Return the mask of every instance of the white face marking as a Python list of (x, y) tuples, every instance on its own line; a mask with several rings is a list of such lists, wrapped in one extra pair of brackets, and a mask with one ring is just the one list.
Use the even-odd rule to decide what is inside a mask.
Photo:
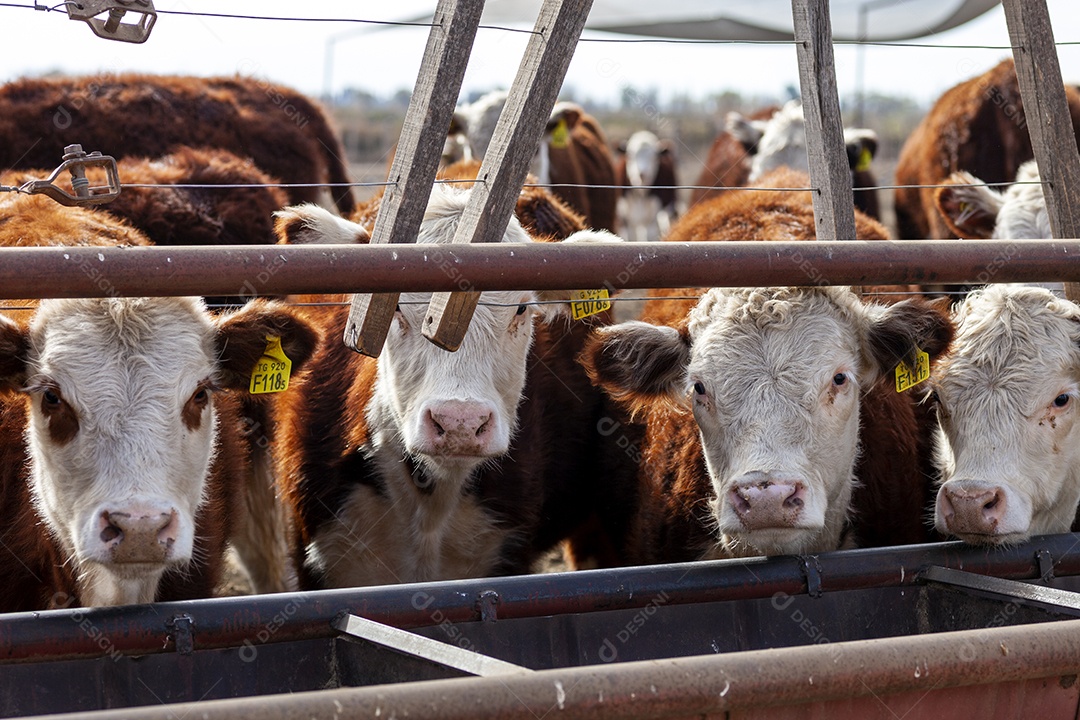
[(943, 477), (935, 511), (936, 529), (973, 543), (998, 544), (1024, 541), (1031, 535), (1069, 531), (1080, 499), (1080, 425), (1075, 421), (1080, 392), (1080, 309), (1042, 289), (1011, 286), (991, 286), (969, 297), (957, 312), (958, 330), (952, 353), (941, 366), (936, 382), (940, 426), (937, 451)]
[(212, 325), (200, 301), (189, 299), (140, 299), (43, 301), (32, 325), (29, 384), (31, 408), (27, 436), (32, 465), (32, 491), (39, 510), (66, 553), (71, 554), (84, 585), (82, 601), (89, 605), (152, 600), (158, 579), (167, 567), (186, 563), (192, 556), (195, 513), (201, 501), (214, 446), (215, 416), (209, 394), (215, 371)]
[[(484, 292), (460, 348), (454, 353), (437, 347), (421, 334), (430, 294), (403, 294), (379, 362), (375, 391), (367, 412), (376, 443), (390, 449), (390, 454), (400, 461), (401, 449), (417, 458), (437, 478), (464, 480), (485, 459), (506, 453), (517, 424), (517, 411), (525, 381), (527, 356), (532, 343), (535, 294), (528, 292)], [(419, 244), (442, 245), (450, 243), (470, 193), (436, 187), (418, 238)], [(502, 241), (527, 243), (532, 241), (515, 219), (511, 219)], [(442, 262), (443, 252), (436, 247), (431, 251), (434, 262)]]
[(797, 553), (826, 548), (838, 541), (847, 512), (858, 445), (859, 391), (871, 380), (860, 355), (866, 320), (857, 299), (849, 293), (795, 290), (785, 291), (710, 290), (690, 316), (692, 346), (688, 374), (694, 414), (699, 426), (708, 469), (716, 494), (714, 512), (724, 541), (737, 551), (744, 545), (766, 554)]

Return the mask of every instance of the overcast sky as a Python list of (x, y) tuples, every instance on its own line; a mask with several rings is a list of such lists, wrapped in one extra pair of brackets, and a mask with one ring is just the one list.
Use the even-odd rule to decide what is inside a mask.
[[(427, 28), (380, 28), (348, 22), (302, 22), (161, 15), (147, 44), (132, 45), (98, 39), (85, 24), (67, 19), (66, 13), (33, 11), (32, 0), (7, 0), (0, 8), (0, 47), (3, 51), (2, 80), (58, 70), (88, 74), (125, 70), (206, 75), (242, 73), (272, 79), (312, 94), (354, 86), (381, 95), (413, 87), (427, 36)], [(701, 96), (731, 89), (747, 94), (781, 95), (786, 86), (799, 83), (793, 46), (650, 44), (581, 42), (565, 81), (582, 97), (615, 100), (625, 86), (658, 90), (663, 100), (680, 93)], [(1009, 53), (1002, 49), (947, 49), (869, 46), (864, 48), (867, 89), (929, 102), (947, 88), (990, 67)], [(276, 0), (183, 0), (157, 0), (158, 10), (292, 17), (355, 18), (396, 21), (435, 6), (432, 1), (363, 2), (340, 0), (299, 3)], [(494, 29), (480, 29), (465, 82), (465, 91), (509, 86), (528, 36)], [(1008, 46), (1008, 34), (1000, 6), (963, 27), (919, 41), (938, 44)], [(1057, 42), (1080, 42), (1080, 1), (1048, 0)], [(855, 92), (857, 49), (842, 45), (835, 50), (841, 96)], [(1064, 80), (1080, 83), (1080, 46), (1059, 47)], [(586, 38), (617, 38), (622, 36), (586, 32)]]

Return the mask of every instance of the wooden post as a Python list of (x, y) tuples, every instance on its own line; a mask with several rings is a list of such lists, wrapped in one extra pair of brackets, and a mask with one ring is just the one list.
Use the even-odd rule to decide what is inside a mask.
[[(1049, 15), (1045, 0), (1003, 0), (1004, 7), (1028, 129), (1043, 185), (1049, 220), (1054, 238), (1080, 238), (1080, 156), (1066, 96)], [(1069, 300), (1080, 303), (1080, 283), (1065, 283), (1065, 293)]]
[(847, 158), (836, 81), (831, 24), (828, 0), (791, 0), (797, 51), (811, 185), (815, 188), (813, 199), (817, 240), (856, 240), (851, 172)]
[[(405, 118), (389, 177), (394, 184), (386, 188), (374, 226), (371, 244), (414, 243), (427, 205), (484, 5), (484, 0), (439, 0), (418, 78)], [(354, 296), (344, 336), (345, 345), (373, 358), (381, 352), (399, 299), (398, 292), (374, 295), (360, 293)]]
[[(593, 0), (544, 0), (535, 27), (484, 159), (467, 205), (453, 239), (453, 243), (498, 242), (503, 235), (526, 176), (529, 164), (537, 149)], [(479, 298), (477, 291), (434, 294), (422, 330), (427, 339), (448, 350), (456, 350), (463, 340)]]

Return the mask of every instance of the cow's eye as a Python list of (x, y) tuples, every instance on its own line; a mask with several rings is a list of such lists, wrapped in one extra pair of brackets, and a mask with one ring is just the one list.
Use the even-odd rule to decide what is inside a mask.
[(527, 304), (520, 304), (517, 308), (516, 315), (521, 315), (526, 312), (528, 308)]
[(1068, 394), (1064, 393), (1057, 396), (1053, 401), (1053, 405), (1058, 408), (1064, 408), (1068, 404), (1070, 397)]
[(207, 388), (201, 388), (196, 391), (191, 399), (197, 403), (203, 404), (207, 402), (209, 398), (209, 394)]
[(847, 375), (844, 373), (836, 373), (833, 377), (832, 381), (835, 386), (839, 387), (844, 385), (847, 381)]
[(694, 392), (698, 395), (706, 395), (706, 389), (703, 383), (699, 381), (696, 381), (693, 386)]
[(43, 403), (43, 407), (47, 409), (54, 409), (59, 407), (62, 401), (59, 395), (54, 391), (50, 389), (44, 390), (42, 395)]

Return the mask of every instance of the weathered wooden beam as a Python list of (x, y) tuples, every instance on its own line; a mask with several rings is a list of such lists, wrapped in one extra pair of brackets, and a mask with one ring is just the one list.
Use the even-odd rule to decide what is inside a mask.
[[(1004, 7), (1028, 129), (1043, 185), (1049, 220), (1054, 238), (1075, 237), (1080, 231), (1080, 158), (1065, 91), (1046, 0), (1003, 0)], [(1080, 303), (1080, 283), (1065, 283), (1066, 298)]]
[(847, 159), (836, 79), (830, 14), (828, 0), (792, 0), (795, 39), (797, 51), (811, 185), (815, 188), (813, 195), (816, 235), (819, 240), (856, 240), (851, 172)]
[[(484, 5), (484, 0), (439, 0), (416, 84), (408, 107), (389, 178), (395, 184), (387, 187), (381, 203), (370, 242), (374, 244), (415, 242), (432, 187)], [(345, 345), (373, 358), (380, 353), (391, 324), (400, 293), (354, 294), (344, 337)]]
[[(592, 0), (544, 0), (531, 37), (479, 172), (478, 178), (455, 234), (454, 243), (497, 242), (504, 233), (527, 173), (529, 164), (537, 149), (592, 4)], [(479, 298), (479, 292), (436, 293), (432, 298), (423, 327), (423, 333), (429, 340), (448, 350), (456, 350), (463, 340)]]

